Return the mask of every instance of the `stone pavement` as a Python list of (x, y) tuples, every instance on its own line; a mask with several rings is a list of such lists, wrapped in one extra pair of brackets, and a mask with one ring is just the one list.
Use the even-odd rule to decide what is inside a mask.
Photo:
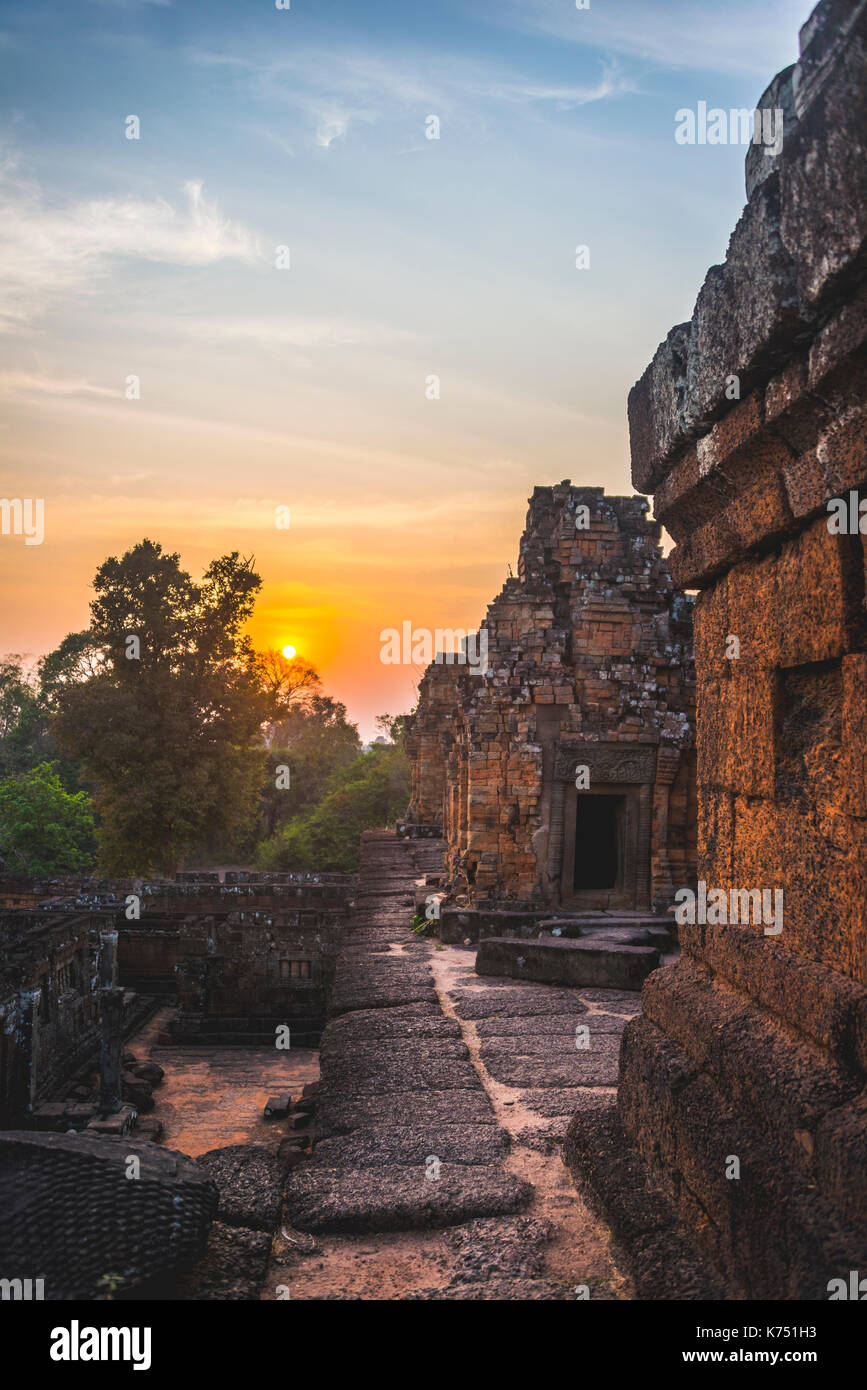
[(475, 951), (420, 939), (409, 930), (415, 883), (442, 864), (439, 842), (399, 840), (389, 832), (369, 832), (363, 837), (361, 875), (352, 929), (338, 963), (329, 1023), (322, 1040), (316, 1147), (312, 1162), (295, 1169), (286, 1180), (286, 1220), (276, 1240), (263, 1298), (276, 1297), (277, 1286), (289, 1287), (291, 1298), (577, 1299), (629, 1297), (630, 1285), (612, 1262), (607, 1231), (591, 1216), (562, 1163), (558, 1149), (575, 1110), (609, 1105), (616, 1080), (620, 1032), (638, 1008), (638, 995), (597, 989), (573, 990), (481, 978), (474, 973)]

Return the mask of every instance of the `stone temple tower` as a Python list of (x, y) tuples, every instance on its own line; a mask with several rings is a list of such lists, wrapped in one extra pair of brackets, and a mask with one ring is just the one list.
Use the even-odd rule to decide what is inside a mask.
[(696, 879), (694, 721), (691, 599), (675, 589), (659, 546), (660, 525), (646, 519), (647, 501), (638, 497), (606, 497), (601, 488), (576, 488), (567, 482), (533, 491), (515, 578), (510, 578), (488, 610), (482, 632), (487, 634), (487, 665), (479, 672), (438, 659), (426, 670), (407, 746), (413, 765), (413, 797), (408, 820), (442, 826), (451, 898), (472, 907), (650, 910), (670, 904), (676, 889)]

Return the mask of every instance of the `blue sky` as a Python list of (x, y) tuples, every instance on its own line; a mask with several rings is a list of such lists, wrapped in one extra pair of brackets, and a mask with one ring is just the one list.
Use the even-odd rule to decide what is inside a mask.
[[(675, 110), (697, 104), (752, 108), (776, 71), (797, 57), (797, 32), (812, 7), (800, 1), (594, 0), (586, 12), (563, 0), (474, 0), (439, 4), (295, 0), (286, 12), (263, 0), (164, 3), (117, 0), (4, 3), (0, 9), (2, 230), (0, 234), (0, 485), (3, 495), (46, 497), (46, 545), (25, 552), (0, 542), (0, 579), (16, 596), (0, 627), (0, 650), (41, 652), (86, 621), (87, 585), (98, 562), (148, 534), (179, 550), (193, 570), (229, 547), (255, 552), (266, 582), (256, 636), (264, 643), (297, 640), (369, 732), (376, 709), (409, 707), (415, 674), (380, 666), (374, 630), (391, 625), (475, 626), (514, 561), (529, 491), (562, 478), (631, 493), (625, 396), (669, 328), (689, 315), (708, 266), (721, 258), (743, 204), (743, 147), (683, 147), (674, 142)], [(274, 537), (274, 505), (292, 506), (290, 535)], [(590, 246), (590, 270), (575, 270), (575, 245)], [(141, 400), (124, 399), (127, 375), (140, 376)], [(125, 139), (124, 120), (140, 117), (141, 140)], [(290, 246), (291, 268), (275, 268), (276, 246)], [(440, 140), (425, 139), (427, 116), (439, 117)], [(439, 376), (440, 399), (425, 399), (425, 381)]]

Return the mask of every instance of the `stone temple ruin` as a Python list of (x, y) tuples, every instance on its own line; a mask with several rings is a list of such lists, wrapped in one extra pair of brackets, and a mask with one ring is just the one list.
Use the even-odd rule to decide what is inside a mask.
[[(440, 827), (446, 846), (446, 878), (450, 899), (473, 909), (496, 906), (538, 913), (540, 908), (650, 910), (670, 904), (674, 886), (695, 877), (693, 693), (691, 601), (674, 588), (658, 544), (660, 527), (647, 520), (645, 499), (606, 497), (601, 488), (573, 488), (568, 482), (533, 492), (515, 578), (509, 578), (488, 611), (483, 627), (487, 634), (487, 675), (441, 659), (425, 672), (407, 745), (413, 766), (413, 797), (407, 821)], [(576, 789), (582, 766), (587, 789)]]
[[(487, 612), (487, 666), (479, 673), (445, 660), (428, 668), (406, 740), (413, 766), (413, 802), (398, 829), (365, 832), (358, 883), (332, 875), (154, 885), (139, 920), (124, 917), (125, 883), (58, 887), (0, 880), (0, 1246), (18, 1283), (45, 1280), (47, 1298), (97, 1297), (117, 1271), (127, 1283), (119, 1296), (206, 1299), (300, 1298), (818, 1300), (867, 1271), (867, 439), (867, 3), (823, 0), (801, 32), (801, 60), (774, 80), (760, 104), (785, 112), (783, 149), (747, 155), (747, 204), (722, 265), (710, 269), (690, 322), (673, 328), (629, 398), (634, 485), (653, 496), (654, 523), (643, 502), (565, 483), (533, 493), (517, 571)], [(202, 1054), (241, 1038), (257, 1046), (282, 1018), (319, 1046), (320, 1075), (293, 1104), (278, 1095), (265, 1111), (294, 1131), (278, 1144), (230, 1144), (195, 1157), (156, 1145), (136, 1114), (161, 1069), (121, 1051), (151, 1001), (172, 992), (179, 1006), (171, 1040)], [(770, 929), (754, 905), (780, 892), (785, 910)], [(409, 924), (434, 903), (437, 945)], [(141, 1160), (142, 1184), (124, 1181), (129, 1155)], [(658, 548), (662, 525), (676, 543), (667, 561)]]
[[(615, 1230), (627, 1221), (635, 1237), (634, 1190), (654, 1181), (670, 1207), (669, 1222), (689, 1233), (736, 1297), (827, 1299), (830, 1279), (867, 1268), (867, 618), (865, 610), (867, 455), (864, 403), (867, 392), (867, 6), (824, 0), (801, 31), (801, 61), (776, 77), (759, 105), (786, 111), (785, 145), (776, 158), (751, 149), (746, 168), (748, 204), (731, 238), (726, 263), (709, 271), (690, 322), (673, 328), (629, 398), (633, 477), (677, 543), (670, 564), (676, 583), (701, 589), (695, 607), (700, 880), (719, 889), (783, 889), (784, 923), (778, 935), (731, 919), (682, 925), (682, 959), (644, 985), (642, 1016), (627, 1027), (622, 1050), (619, 1114), (610, 1127), (575, 1117), (569, 1159), (579, 1181), (594, 1180)], [(613, 1165), (626, 1180), (617, 1191), (606, 1177)]]
[(644, 498), (606, 497), (601, 488), (577, 488), (566, 482), (534, 491), (520, 548), (517, 577), (509, 578), (486, 614), (487, 666), (485, 672), (437, 659), (421, 681), (418, 707), (405, 741), (413, 766), (413, 797), (404, 830), (414, 835), (427, 825), (445, 840), (444, 900), (440, 913), (443, 941), (487, 938), (482, 965), (498, 971), (516, 947), (493, 948), (491, 938), (537, 935), (546, 915), (557, 919), (556, 934), (585, 938), (574, 946), (550, 936), (527, 957), (534, 978), (605, 984), (600, 958), (587, 940), (589, 922), (609, 934), (621, 928), (615, 956), (630, 973), (611, 975), (609, 982), (634, 987), (660, 961), (646, 928), (665, 938), (670, 919), (654, 917), (670, 906), (676, 886), (696, 879), (694, 687), (691, 599), (675, 589), (659, 546), (660, 526), (648, 520)]

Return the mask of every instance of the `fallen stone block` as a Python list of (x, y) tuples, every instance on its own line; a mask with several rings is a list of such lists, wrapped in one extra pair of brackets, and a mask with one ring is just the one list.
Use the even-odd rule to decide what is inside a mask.
[(165, 1076), (164, 1068), (153, 1062), (149, 1060), (132, 1064), (128, 1068), (136, 1078), (147, 1081), (153, 1086), (159, 1085)]
[(137, 1112), (135, 1107), (131, 1105), (122, 1105), (119, 1111), (101, 1117), (97, 1115), (88, 1121), (85, 1133), (112, 1137), (123, 1137), (129, 1135), (134, 1125), (137, 1121)]
[(179, 1280), (174, 1296), (185, 1301), (254, 1301), (258, 1299), (265, 1278), (271, 1246), (271, 1236), (257, 1230), (214, 1222), (210, 1232), (205, 1253), (194, 1269)]
[(269, 1097), (264, 1108), (264, 1117), (268, 1119), (285, 1118), (289, 1113), (291, 1106), (291, 1095), (287, 1094)]
[(162, 1121), (154, 1116), (147, 1116), (142, 1118), (137, 1119), (134, 1127), (136, 1136), (146, 1138), (153, 1142), (157, 1142), (162, 1138), (164, 1127)]

